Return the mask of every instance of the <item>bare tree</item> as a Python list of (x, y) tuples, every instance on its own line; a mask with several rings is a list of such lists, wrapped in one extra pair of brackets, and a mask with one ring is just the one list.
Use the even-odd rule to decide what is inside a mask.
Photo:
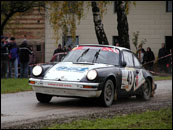
[(44, 6), (44, 2), (34, 1), (1, 1), (1, 35), (3, 35), (3, 32), (5, 27), (8, 22), (15, 14), (19, 13), (23, 13), (29, 10), (34, 7), (39, 7)]
[(109, 45), (105, 32), (103, 26), (101, 19), (100, 10), (98, 6), (97, 5), (96, 1), (92, 1), (92, 5), (93, 19), (95, 26), (95, 30), (98, 42), (100, 43), (98, 44)]
[(130, 49), (129, 33), (128, 30), (129, 32), (127, 17), (126, 10), (125, 12), (126, 7), (125, 5), (125, 1), (115, 1), (117, 6), (117, 18), (118, 26), (117, 24), (118, 34), (119, 38), (120, 46), (125, 47)]

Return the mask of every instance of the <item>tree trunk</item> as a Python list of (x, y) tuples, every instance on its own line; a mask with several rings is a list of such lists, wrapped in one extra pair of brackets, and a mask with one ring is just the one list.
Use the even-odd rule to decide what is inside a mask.
[(1, 30), (0, 31), (2, 37), (3, 33), (5, 26), (10, 18), (15, 14), (15, 12), (11, 12), (7, 15), (6, 16), (1, 25)]
[(117, 26), (119, 38), (120, 46), (130, 49), (130, 44), (128, 30), (128, 25), (127, 16), (125, 10), (125, 2), (123, 1), (114, 1), (117, 2), (117, 20), (118, 24)]
[(93, 19), (95, 26), (95, 30), (96, 34), (99, 44), (108, 45), (109, 45), (106, 35), (104, 31), (103, 25), (101, 21), (100, 10), (98, 6), (97, 5), (96, 1), (92, 1), (92, 5)]

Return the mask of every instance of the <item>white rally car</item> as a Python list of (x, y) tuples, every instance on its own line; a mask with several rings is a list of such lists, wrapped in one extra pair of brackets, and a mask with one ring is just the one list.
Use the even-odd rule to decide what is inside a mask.
[(53, 63), (35, 66), (32, 71), (32, 76), (29, 80), (29, 84), (32, 85), (33, 89), (36, 93), (37, 100), (43, 103), (47, 103), (51, 101), (52, 96), (80, 97), (87, 97), (85, 98), (95, 97), (99, 98), (100, 103), (106, 106), (111, 106), (114, 100), (117, 100), (117, 97), (126, 96), (131, 96), (135, 95), (145, 100), (149, 100), (155, 93), (156, 85), (151, 74), (143, 68), (141, 64), (133, 52), (125, 48), (107, 45), (79, 45), (72, 50), (61, 62), (57, 63)]

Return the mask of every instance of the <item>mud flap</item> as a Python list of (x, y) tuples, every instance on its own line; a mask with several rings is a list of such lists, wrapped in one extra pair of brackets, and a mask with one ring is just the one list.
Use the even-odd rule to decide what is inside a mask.
[(157, 84), (152, 83), (154, 84), (152, 84), (152, 89), (151, 96), (149, 97), (154, 97), (155, 91), (157, 88)]
[(115, 88), (114, 97), (114, 101), (117, 101), (118, 97), (117, 94), (117, 90)]

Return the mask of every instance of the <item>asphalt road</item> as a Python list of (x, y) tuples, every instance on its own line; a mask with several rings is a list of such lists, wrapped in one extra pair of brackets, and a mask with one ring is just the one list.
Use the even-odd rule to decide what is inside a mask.
[(35, 96), (35, 93), (31, 91), (29, 92), (23, 92), (12, 94), (1, 94), (1, 128), (39, 128), (52, 123), (53, 122), (67, 122), (71, 119), (79, 118), (88, 116), (92, 116), (103, 117), (108, 116), (112, 114), (112, 117), (116, 113), (126, 113), (135, 111), (139, 112), (144, 110), (153, 108), (153, 109), (157, 108), (161, 108), (167, 106), (172, 106), (172, 80), (165, 80), (163, 81), (158, 81), (156, 82), (158, 86), (156, 92), (155, 96), (148, 101), (144, 101), (138, 100), (134, 97), (127, 99), (122, 99), (114, 103), (111, 107), (107, 108), (99, 106), (96, 101), (92, 99), (86, 100), (87, 99), (70, 98), (54, 97), (49, 104), (42, 104), (38, 102)]

